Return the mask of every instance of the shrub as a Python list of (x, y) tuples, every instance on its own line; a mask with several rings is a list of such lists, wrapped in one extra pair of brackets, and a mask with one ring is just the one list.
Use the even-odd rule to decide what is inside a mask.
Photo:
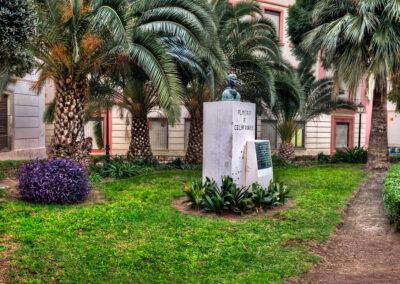
[(256, 183), (252, 185), (252, 199), (254, 203), (257, 208), (262, 208), (264, 209), (273, 207), (273, 198), (271, 192), (267, 189), (263, 188), (262, 186), (257, 183)]
[(184, 186), (184, 191), (188, 198), (189, 204), (192, 208), (199, 210), (201, 208), (204, 196), (206, 191), (206, 187), (203, 184), (201, 180), (199, 180), (191, 183), (190, 185), (186, 184)]
[(210, 192), (203, 197), (203, 208), (207, 211), (218, 213), (222, 213), (225, 210), (229, 210), (229, 204), (224, 195), (219, 190), (215, 190), (211, 192)]
[(111, 177), (111, 178), (120, 179), (132, 177), (151, 171), (149, 167), (140, 165), (135, 162), (131, 162), (124, 157), (117, 156), (112, 159), (108, 161), (106, 161), (101, 164), (96, 165), (92, 167), (92, 172), (99, 175), (104, 178)]
[(231, 177), (223, 177), (221, 186), (219, 188), (214, 181), (207, 179), (205, 183), (198, 181), (192, 182), (190, 186), (185, 183), (184, 190), (191, 208), (200, 209), (204, 209), (205, 211), (214, 212), (219, 214), (225, 211), (241, 214), (262, 208), (265, 209), (280, 205), (286, 203), (288, 196), (288, 190), (286, 186), (280, 183), (272, 183), (268, 188), (264, 188), (256, 183), (249, 187), (240, 187), (235, 183)]
[(178, 158), (174, 160), (173, 161), (166, 164), (160, 164), (156, 167), (159, 169), (164, 170), (171, 170), (175, 169), (184, 170), (200, 170), (202, 169), (202, 165), (196, 164), (189, 164), (185, 162), (180, 158)]
[(338, 150), (332, 157), (332, 162), (337, 163), (337, 162), (350, 163), (366, 163), (368, 159), (368, 152), (367, 150), (363, 148), (355, 147), (356, 148), (352, 148), (344, 150)]
[(272, 162), (274, 167), (286, 167), (292, 164), (288, 161), (282, 158), (278, 155), (274, 154), (273, 156), (272, 154)]
[(78, 163), (71, 160), (58, 159), (56, 160), (42, 161), (38, 160), (29, 162), (22, 166), (18, 174), (20, 194), (23, 200), (36, 203), (51, 204), (73, 204), (83, 202), (90, 192), (90, 184), (87, 173), (84, 167)]
[(329, 155), (327, 155), (321, 152), (321, 153), (318, 154), (317, 158), (318, 162), (322, 164), (327, 163), (331, 163), (331, 156)]
[(287, 202), (289, 193), (288, 187), (282, 183), (278, 182), (271, 182), (271, 183), (268, 189), (271, 194), (272, 198), (272, 206), (277, 206), (288, 203)]
[(222, 195), (226, 201), (226, 205), (230, 211), (239, 214), (249, 211), (253, 208), (254, 204), (251, 197), (252, 196), (249, 187), (240, 187), (235, 183), (231, 177), (224, 177), (222, 183), (220, 191)]
[(398, 230), (400, 230), (400, 164), (396, 164), (398, 165), (393, 166), (389, 172), (386, 177), (385, 182), (383, 197), (385, 209), (390, 222)]

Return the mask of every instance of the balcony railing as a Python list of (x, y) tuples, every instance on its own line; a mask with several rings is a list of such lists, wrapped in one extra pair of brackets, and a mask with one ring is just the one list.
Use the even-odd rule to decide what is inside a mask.
[(12, 136), (6, 135), (0, 135), (0, 152), (4, 152), (11, 151), (12, 149)]

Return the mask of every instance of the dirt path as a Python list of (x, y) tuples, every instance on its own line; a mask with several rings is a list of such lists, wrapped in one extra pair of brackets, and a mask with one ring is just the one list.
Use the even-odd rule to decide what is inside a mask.
[(381, 197), (384, 177), (385, 173), (376, 173), (369, 180), (360, 190), (351, 203), (346, 214), (343, 225), (338, 230), (327, 246), (321, 249), (317, 252), (323, 259), (320, 265), (308, 273), (298, 282), (303, 283), (400, 283), (400, 233), (393, 232), (386, 219)]

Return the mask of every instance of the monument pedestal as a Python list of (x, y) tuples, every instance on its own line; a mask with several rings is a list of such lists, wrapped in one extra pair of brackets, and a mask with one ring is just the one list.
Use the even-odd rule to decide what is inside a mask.
[(221, 185), (221, 179), (225, 176), (230, 176), (240, 186), (248, 186), (246, 179), (246, 142), (255, 140), (256, 126), (256, 108), (255, 104), (236, 101), (222, 101), (218, 102), (204, 103), (203, 143), (203, 181), (207, 177), (213, 179), (219, 185)]

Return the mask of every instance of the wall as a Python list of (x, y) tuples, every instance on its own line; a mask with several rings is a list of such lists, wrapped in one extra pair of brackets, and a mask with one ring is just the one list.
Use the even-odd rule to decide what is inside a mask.
[(395, 109), (395, 105), (390, 103), (388, 105), (388, 120), (389, 146), (392, 147), (400, 147), (400, 113), (396, 112)]
[(12, 136), (11, 141), (11, 151), (5, 152), (0, 152), (0, 160), (13, 159), (25, 159), (44, 158), (46, 153), (45, 144), (45, 126), (42, 120), (45, 107), (45, 93), (43, 89), (38, 92), (33, 90), (33, 86), (37, 80), (37, 73), (28, 74), (23, 78), (13, 79), (7, 88), (9, 108), (9, 135)]
[[(130, 115), (127, 110), (122, 110), (117, 107), (114, 107), (112, 113), (112, 155), (126, 155), (129, 148), (130, 139), (131, 135), (130, 130)], [(182, 114), (180, 120), (173, 125), (168, 126), (168, 150), (153, 150), (153, 154), (156, 156), (163, 156), (167, 159), (172, 159), (176, 157), (183, 157), (185, 154), (185, 137), (184, 139), (185, 131), (185, 119), (189, 117), (188, 113), (184, 107), (181, 107)], [(154, 110), (149, 114), (149, 118), (163, 118), (164, 116), (162, 112), (158, 110)]]

